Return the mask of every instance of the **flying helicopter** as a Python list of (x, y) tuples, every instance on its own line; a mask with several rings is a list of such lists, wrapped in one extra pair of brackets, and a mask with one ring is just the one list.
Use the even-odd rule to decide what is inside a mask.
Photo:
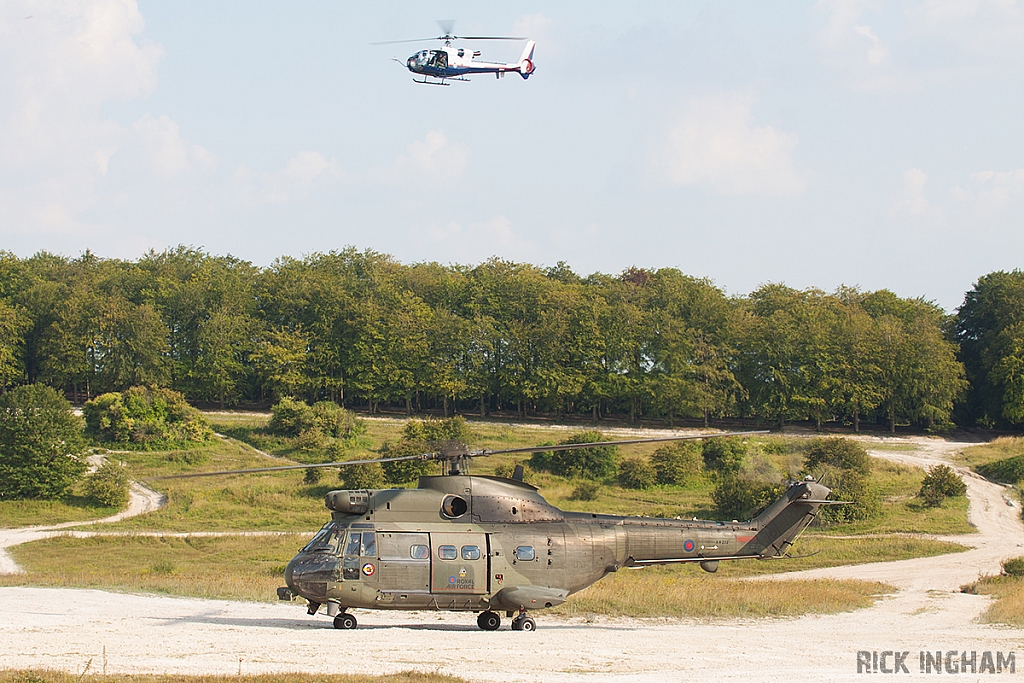
[(486, 456), (763, 434), (768, 432), (750, 431), (492, 450), (471, 450), (463, 444), (445, 443), (435, 452), (388, 458), (171, 475), (152, 479), (200, 477), (414, 460), (440, 462), (442, 475), (420, 477), (416, 489), (334, 490), (324, 496), (331, 518), (285, 567), (285, 586), (276, 589), (280, 600), (306, 599), (308, 615), (316, 615), (324, 605), (336, 629), (356, 629), (357, 621), (349, 608), (477, 612), (477, 625), (486, 632), (499, 629), (503, 611), (513, 630), (533, 631), (537, 624), (529, 612), (556, 606), (613, 571), (664, 564), (698, 563), (705, 572), (715, 573), (721, 561), (785, 558), (798, 535), (815, 519), (819, 507), (843, 503), (826, 499), (831, 490), (810, 477), (790, 484), (781, 497), (752, 519), (744, 522), (657, 518), (562, 511), (544, 500), (537, 488), (523, 481), (524, 468), (518, 465), (510, 477), (471, 475), (470, 459)]
[[(525, 81), (535, 70), (533, 56), (536, 42), (530, 38), (499, 36), (456, 36), (452, 34), (454, 21), (437, 21), (443, 32), (442, 36), (418, 39), (388, 41), (369, 43), (373, 45), (382, 45), (421, 42), (437, 40), (444, 42), (441, 48), (420, 50), (409, 57), (404, 64), (414, 75), (414, 83), (449, 86), (448, 81), (470, 81), (466, 76), (494, 73), (497, 79), (504, 77), (506, 73), (518, 73)], [(478, 50), (452, 46), (452, 42), (457, 40), (470, 41), (527, 41), (517, 62), (506, 63), (473, 61), (483, 53)], [(422, 80), (417, 80), (416, 75), (422, 76)], [(401, 60), (393, 59), (401, 64)]]

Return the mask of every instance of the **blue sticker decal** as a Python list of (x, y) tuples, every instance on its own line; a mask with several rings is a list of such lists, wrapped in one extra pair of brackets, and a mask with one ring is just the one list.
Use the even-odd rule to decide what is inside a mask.
[(455, 584), (457, 579), (456, 578), (455, 576), (450, 576), (449, 579), (449, 584)]

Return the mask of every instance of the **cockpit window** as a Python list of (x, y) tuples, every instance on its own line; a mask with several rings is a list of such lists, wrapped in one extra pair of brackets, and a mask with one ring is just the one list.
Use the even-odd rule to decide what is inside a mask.
[(373, 532), (362, 532), (362, 556), (367, 557), (376, 557), (377, 551), (376, 552), (375, 533)]
[(340, 538), (342, 534), (333, 523), (327, 523), (302, 550), (305, 552), (326, 552), (337, 553), (339, 545)]
[(349, 535), (348, 543), (345, 550), (345, 555), (353, 555), (357, 556), (360, 554), (361, 546), (361, 532), (350, 532)]

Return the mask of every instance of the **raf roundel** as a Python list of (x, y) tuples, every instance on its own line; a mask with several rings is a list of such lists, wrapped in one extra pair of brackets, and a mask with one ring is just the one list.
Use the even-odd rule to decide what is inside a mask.
[(362, 566), (362, 570), (363, 574), (369, 577), (373, 575), (375, 571), (375, 566), (371, 563), (367, 563)]
[(686, 552), (692, 552), (695, 547), (694, 541), (688, 539), (684, 542), (683, 547)]

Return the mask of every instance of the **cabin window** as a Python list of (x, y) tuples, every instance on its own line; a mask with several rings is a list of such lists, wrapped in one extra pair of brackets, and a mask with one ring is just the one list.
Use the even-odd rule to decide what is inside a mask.
[(458, 556), (458, 549), (452, 545), (443, 545), (438, 547), (438, 557), (442, 560), (456, 560)]
[(422, 560), (429, 559), (429, 550), (427, 545), (417, 545), (419, 544), (410, 546), (410, 557), (413, 559)]
[(518, 546), (515, 551), (516, 559), (522, 561), (531, 561), (535, 559), (535, 549), (531, 546)]
[(481, 556), (481, 552), (479, 546), (471, 545), (462, 546), (461, 553), (462, 558), (466, 560), (478, 560)]
[(362, 550), (361, 555), (365, 557), (376, 557), (377, 551), (376, 552), (375, 532), (362, 532)]

